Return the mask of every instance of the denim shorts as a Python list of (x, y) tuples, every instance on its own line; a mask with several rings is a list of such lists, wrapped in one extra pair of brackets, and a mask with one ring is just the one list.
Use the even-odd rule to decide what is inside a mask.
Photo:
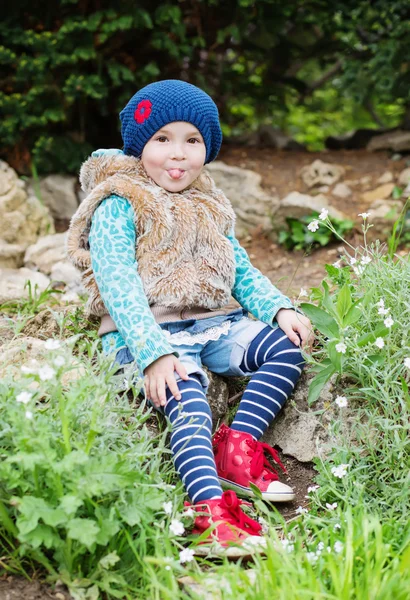
[[(161, 324), (162, 329), (168, 331), (171, 335), (183, 331), (192, 335), (199, 334), (230, 321), (229, 329), (217, 339), (188, 344), (171, 344), (173, 348), (179, 355), (179, 359), (186, 369), (188, 375), (197, 375), (206, 393), (209, 385), (209, 379), (203, 368), (204, 364), (211, 372), (225, 376), (249, 376), (253, 373), (244, 371), (240, 367), (245, 351), (253, 339), (265, 328), (269, 326), (260, 321), (251, 319), (246, 316), (247, 312), (242, 309), (238, 309), (226, 315), (197, 320), (187, 320)], [(133, 357), (126, 347), (117, 352), (115, 362), (120, 365), (125, 365), (133, 362)], [(182, 378), (175, 372), (175, 377), (177, 381)], [(144, 375), (136, 373), (141, 378)]]

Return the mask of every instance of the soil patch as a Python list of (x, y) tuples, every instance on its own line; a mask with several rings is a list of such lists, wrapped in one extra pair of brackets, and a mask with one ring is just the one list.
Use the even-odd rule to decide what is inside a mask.
[(0, 600), (69, 600), (72, 598), (65, 589), (61, 587), (59, 587), (54, 590), (50, 587), (41, 583), (37, 580), (29, 581), (21, 577), (9, 576), (6, 579), (0, 580)]

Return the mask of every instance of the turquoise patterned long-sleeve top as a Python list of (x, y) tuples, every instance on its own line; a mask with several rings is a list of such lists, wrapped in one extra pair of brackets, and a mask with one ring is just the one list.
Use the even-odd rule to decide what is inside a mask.
[[(124, 198), (112, 195), (101, 202), (94, 213), (89, 238), (92, 267), (100, 293), (106, 307), (119, 331), (103, 335), (103, 349), (107, 354), (126, 346), (132, 354), (141, 373), (150, 364), (162, 356), (169, 354), (177, 354), (165, 337), (160, 326), (156, 323), (149, 306), (138, 271), (138, 267), (135, 255), (136, 233), (133, 209), (130, 203)], [(276, 314), (280, 308), (293, 308), (291, 301), (285, 296), (257, 269), (253, 267), (246, 252), (240, 245), (232, 231), (227, 237), (233, 246), (236, 268), (232, 295), (239, 304), (262, 322), (272, 325)]]

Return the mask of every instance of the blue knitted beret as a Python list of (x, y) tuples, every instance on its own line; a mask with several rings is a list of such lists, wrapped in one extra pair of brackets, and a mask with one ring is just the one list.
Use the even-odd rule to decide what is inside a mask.
[(177, 121), (183, 121), (191, 123), (201, 132), (206, 148), (206, 156), (205, 163), (209, 163), (215, 159), (220, 149), (222, 141), (222, 132), (220, 127), (218, 110), (214, 102), (209, 95), (199, 88), (186, 82), (178, 80), (165, 80), (149, 84), (136, 93), (121, 112), (120, 117), (122, 125), (121, 130), (125, 154), (140, 157), (145, 145), (154, 134), (166, 124)]

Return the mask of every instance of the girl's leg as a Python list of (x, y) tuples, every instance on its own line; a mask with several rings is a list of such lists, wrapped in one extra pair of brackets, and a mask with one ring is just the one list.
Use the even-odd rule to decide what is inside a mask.
[(212, 447), (212, 420), (210, 408), (201, 384), (196, 376), (191, 374), (188, 381), (178, 381), (178, 386), (182, 397), (181, 401), (176, 401), (167, 387), (167, 403), (165, 407), (165, 413), (172, 425), (171, 446), (174, 457), (174, 464), (184, 484), (192, 503), (221, 497), (223, 492), (218, 479)]
[(242, 360), (241, 369), (245, 372), (255, 371), (243, 395), (234, 420), (231, 429), (248, 433), (258, 440), (278, 414), (294, 388), (295, 384), (300, 376), (304, 365), (304, 361), (300, 349), (291, 342), (280, 328), (274, 329), (268, 326), (255, 337), (248, 347)]

